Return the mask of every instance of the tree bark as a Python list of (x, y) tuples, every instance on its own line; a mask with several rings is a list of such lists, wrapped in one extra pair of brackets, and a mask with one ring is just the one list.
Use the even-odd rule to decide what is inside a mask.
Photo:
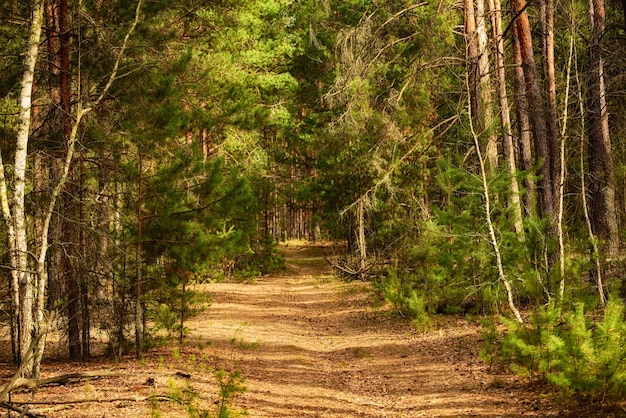
[(480, 113), (477, 115), (481, 132), (485, 134), (487, 139), (486, 150), (486, 158), (488, 173), (492, 175), (498, 170), (498, 158), (497, 137), (493, 122), (493, 105), (491, 75), (491, 71), (489, 59), (489, 49), (486, 25), (486, 14), (484, 0), (475, 0), (476, 9), (476, 30), (478, 46), (478, 69), (480, 89)]
[(488, 172), (492, 175), (497, 170), (498, 162), (497, 137), (493, 128), (493, 119), (490, 68), (489, 59), (487, 33), (486, 29), (484, 0), (464, 0), (466, 41), (468, 53), (468, 67), (471, 110), (481, 137), (486, 136), (486, 156)]
[[(67, 151), (72, 128), (71, 107), (69, 28), (69, 19), (68, 0), (49, 0), (46, 7), (48, 27), (52, 29), (48, 32), (50, 85), (51, 99), (53, 105), (50, 132), (52, 151), (54, 158), (53, 180), (56, 184), (62, 176), (64, 155)], [(64, 307), (66, 313), (69, 356), (72, 360), (83, 360), (81, 330), (81, 305), (77, 270), (79, 257), (77, 237), (80, 226), (76, 222), (77, 217), (76, 190), (73, 169), (71, 170), (61, 202), (63, 216), (52, 226), (60, 229), (57, 235), (60, 239), (54, 247), (56, 263), (50, 265), (54, 278), (63, 289), (66, 296)], [(48, 239), (48, 237), (42, 234), (42, 239)]]
[(478, 67), (478, 47), (476, 29), (476, 21), (473, 0), (464, 0), (464, 13), (465, 31), (467, 54), (467, 65), (468, 81), (470, 92), (470, 102), (472, 115), (477, 115), (481, 113), (480, 106), (479, 74)]
[[(531, 170), (533, 166), (533, 156), (531, 131), (525, 87), (525, 82), (520, 47), (516, 31), (513, 27), (512, 33), (513, 33), (512, 39), (514, 58), (514, 75), (515, 105), (517, 121), (518, 135), (518, 146), (522, 171), (527, 171)], [(523, 181), (527, 192), (523, 195), (525, 207), (525, 213), (530, 217), (535, 217), (537, 208), (537, 194), (535, 181), (532, 177), (528, 177)]]
[[(12, 219), (4, 219), (8, 223), (13, 223), (14, 236), (8, 238), (14, 240), (13, 252), (11, 256), (11, 268), (15, 291), (18, 293), (14, 295), (15, 306), (19, 309), (18, 318), (19, 334), (19, 348), (21, 361), (28, 361), (22, 369), (27, 376), (33, 373), (33, 359), (26, 360), (26, 351), (31, 344), (35, 329), (33, 316), (34, 300), (36, 295), (28, 261), (28, 250), (26, 213), (25, 202), (27, 157), (30, 134), (33, 86), (35, 69), (39, 51), (39, 46), (43, 21), (43, 0), (36, 0), (34, 4), (23, 75), (21, 83), (20, 104), (14, 166)], [(9, 196), (5, 195), (3, 199)]]
[(541, 216), (547, 219), (551, 227), (555, 225), (556, 215), (554, 203), (551, 155), (548, 141), (544, 102), (539, 88), (536, 64), (534, 58), (530, 23), (525, 9), (526, 5), (526, 0), (512, 0), (513, 12), (517, 17), (514, 27), (519, 45), (523, 71), (524, 71), (525, 87), (529, 113), (534, 141), (534, 147), (537, 161), (541, 164), (539, 171), (540, 177), (538, 186), (539, 198), (539, 204)]
[(550, 157), (550, 170), (553, 188), (552, 193), (555, 200), (554, 204), (557, 205), (559, 190), (558, 180), (560, 172), (559, 142), (557, 136), (558, 132), (557, 123), (556, 92), (556, 86), (554, 60), (554, 0), (541, 0), (539, 18), (542, 40), (542, 63), (545, 104), (546, 126), (546, 133)]
[(511, 128), (511, 124), (508, 100), (506, 88), (506, 73), (504, 63), (504, 39), (502, 35), (502, 22), (501, 5), (500, 0), (489, 0), (489, 7), (491, 11), (492, 21), (492, 34), (495, 41), (495, 47), (494, 60), (496, 68), (498, 97), (499, 101), (502, 130), (501, 138), (503, 153), (505, 160), (508, 173), (511, 179), (511, 192), (508, 203), (512, 210), (513, 224), (515, 231), (523, 241), (524, 237), (522, 207), (520, 197), (520, 193), (519, 184), (516, 176), (517, 172)]
[(591, 200), (591, 218), (593, 222), (594, 233), (601, 239), (605, 241), (605, 250), (610, 257), (615, 257), (619, 251), (620, 243), (616, 204), (616, 182), (612, 156), (604, 75), (602, 53), (603, 38), (605, 29), (605, 12), (603, 0), (589, 0), (589, 6), (591, 33), (591, 39), (589, 47), (590, 76), (589, 85), (590, 96), (588, 108), (589, 132), (589, 188)]

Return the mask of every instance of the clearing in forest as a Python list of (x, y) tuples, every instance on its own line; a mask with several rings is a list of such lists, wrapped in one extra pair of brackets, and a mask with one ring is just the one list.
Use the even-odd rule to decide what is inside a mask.
[[(221, 403), (214, 371), (224, 369), (223, 383), (238, 370), (244, 378), (247, 391), (234, 394), (228, 402), (230, 410), (247, 410), (250, 417), (502, 417), (592, 416), (556, 402), (531, 384), (510, 374), (490, 370), (479, 357), (480, 343), (479, 325), (466, 319), (450, 317), (437, 318), (435, 330), (421, 333), (411, 328), (409, 322), (394, 315), (393, 311), (378, 303), (369, 284), (361, 282), (346, 283), (334, 278), (322, 256), (327, 249), (323, 246), (305, 245), (284, 247), (287, 265), (285, 273), (242, 283), (216, 283), (199, 286), (212, 295), (212, 307), (188, 322), (189, 332), (183, 350), (174, 345), (150, 350), (141, 362), (131, 358), (118, 363), (108, 357), (100, 357), (86, 364), (47, 361), (43, 369), (43, 377), (84, 370), (113, 370), (116, 374), (93, 380), (82, 380), (57, 386), (46, 386), (33, 393), (15, 393), (11, 400), (30, 404), (30, 411), (49, 417), (187, 417), (206, 409), (213, 417)], [(0, 377), (6, 382), (11, 373), (11, 366), (3, 364)]]

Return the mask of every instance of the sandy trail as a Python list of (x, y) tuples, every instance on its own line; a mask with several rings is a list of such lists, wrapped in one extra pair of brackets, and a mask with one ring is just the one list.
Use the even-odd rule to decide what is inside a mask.
[[(438, 329), (424, 333), (415, 332), (407, 321), (390, 314), (388, 307), (378, 306), (370, 286), (363, 282), (346, 283), (334, 278), (322, 257), (325, 247), (307, 246), (284, 248), (288, 268), (285, 273), (244, 283), (218, 283), (199, 285), (198, 289), (212, 294), (212, 307), (186, 322), (190, 331), (181, 350), (175, 342), (150, 349), (139, 362), (130, 354), (118, 361), (109, 356), (97, 357), (86, 363), (68, 363), (66, 359), (49, 359), (44, 365), (42, 377), (84, 370), (114, 370), (122, 376), (45, 387), (34, 393), (16, 393), (11, 400), (32, 403), (31, 409), (52, 418), (133, 417), (191, 417), (188, 408), (188, 400), (200, 410), (215, 412), (219, 399), (214, 371), (223, 367), (228, 371), (239, 370), (245, 378), (248, 390), (234, 397), (230, 406), (234, 409), (246, 409), (251, 417), (544, 417), (622, 416), (610, 414), (588, 414), (576, 406), (557, 405), (538, 388), (508, 373), (490, 371), (478, 356), (480, 348), (479, 325), (461, 318), (448, 317), (436, 318)], [(0, 363), (0, 380), (7, 381), (14, 371), (10, 363)], [(161, 401), (151, 403), (150, 396), (159, 396)]]
[[(261, 278), (251, 283), (239, 284), (226, 283), (206, 285), (214, 301), (203, 323), (193, 321), (194, 334), (208, 336), (224, 362), (233, 357), (247, 381), (248, 390), (236, 403), (247, 409), (251, 417), (450, 417), (549, 416), (556, 413), (553, 406), (533, 400), (534, 395), (515, 388), (515, 377), (490, 375), (478, 355), (478, 327), (464, 320), (447, 319), (444, 328), (427, 333), (417, 333), (404, 321), (392, 318), (383, 308), (372, 308), (372, 292), (366, 283), (345, 283), (333, 278), (317, 247), (287, 248), (286, 257), (288, 268), (284, 275)], [(232, 338), (249, 343), (256, 343), (259, 347), (246, 349), (233, 348)]]

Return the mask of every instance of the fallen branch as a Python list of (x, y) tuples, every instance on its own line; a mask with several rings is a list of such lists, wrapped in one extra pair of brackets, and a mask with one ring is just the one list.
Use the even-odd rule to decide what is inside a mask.
[(55, 376), (43, 379), (35, 379), (19, 378), (15, 380), (11, 387), (11, 390), (20, 389), (33, 390), (45, 386), (53, 384), (63, 385), (68, 383), (105, 377), (120, 377), (126, 375), (120, 372), (104, 371), (86, 371)]
[(12, 404), (11, 404), (4, 402), (0, 402), (0, 407), (6, 409), (10, 411), (16, 412), (20, 414), (20, 417), (41, 418), (45, 418), (45, 416), (33, 412), (29, 412), (28, 410), (28, 406), (24, 407), (26, 408), (21, 408)]
[(347, 261), (343, 260), (335, 261), (327, 257), (323, 257), (325, 260), (338, 274), (340, 276), (353, 280), (359, 279), (365, 281), (367, 280), (368, 274), (371, 269), (371, 266), (367, 266), (360, 268), (356, 270), (352, 268), (348, 265)]
[(4, 403), (0, 404), (0, 406), (23, 405), (62, 405), (86, 403), (95, 403), (118, 402), (141, 402), (157, 400), (158, 401), (178, 401), (174, 398), (167, 395), (149, 395), (151, 396), (137, 397), (123, 397), (100, 399), (95, 398), (91, 399), (58, 400), (36, 401), (15, 401), (10, 403), (12, 404)]

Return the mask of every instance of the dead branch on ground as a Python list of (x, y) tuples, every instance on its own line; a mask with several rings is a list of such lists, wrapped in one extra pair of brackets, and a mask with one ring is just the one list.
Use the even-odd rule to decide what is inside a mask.
[(45, 386), (53, 384), (64, 385), (72, 382), (76, 382), (84, 380), (94, 379), (106, 377), (121, 377), (126, 374), (105, 370), (103, 371), (90, 371), (73, 373), (55, 376), (43, 379), (39, 379), (17, 378), (10, 388), (11, 392), (17, 389), (32, 390)]
[(28, 404), (26, 407), (22, 408), (18, 407), (11, 403), (4, 402), (0, 402), (0, 408), (2, 408), (6, 409), (10, 411), (16, 412), (20, 414), (20, 417), (39, 418), (45, 418), (45, 416), (33, 412), (29, 412), (28, 409)]

